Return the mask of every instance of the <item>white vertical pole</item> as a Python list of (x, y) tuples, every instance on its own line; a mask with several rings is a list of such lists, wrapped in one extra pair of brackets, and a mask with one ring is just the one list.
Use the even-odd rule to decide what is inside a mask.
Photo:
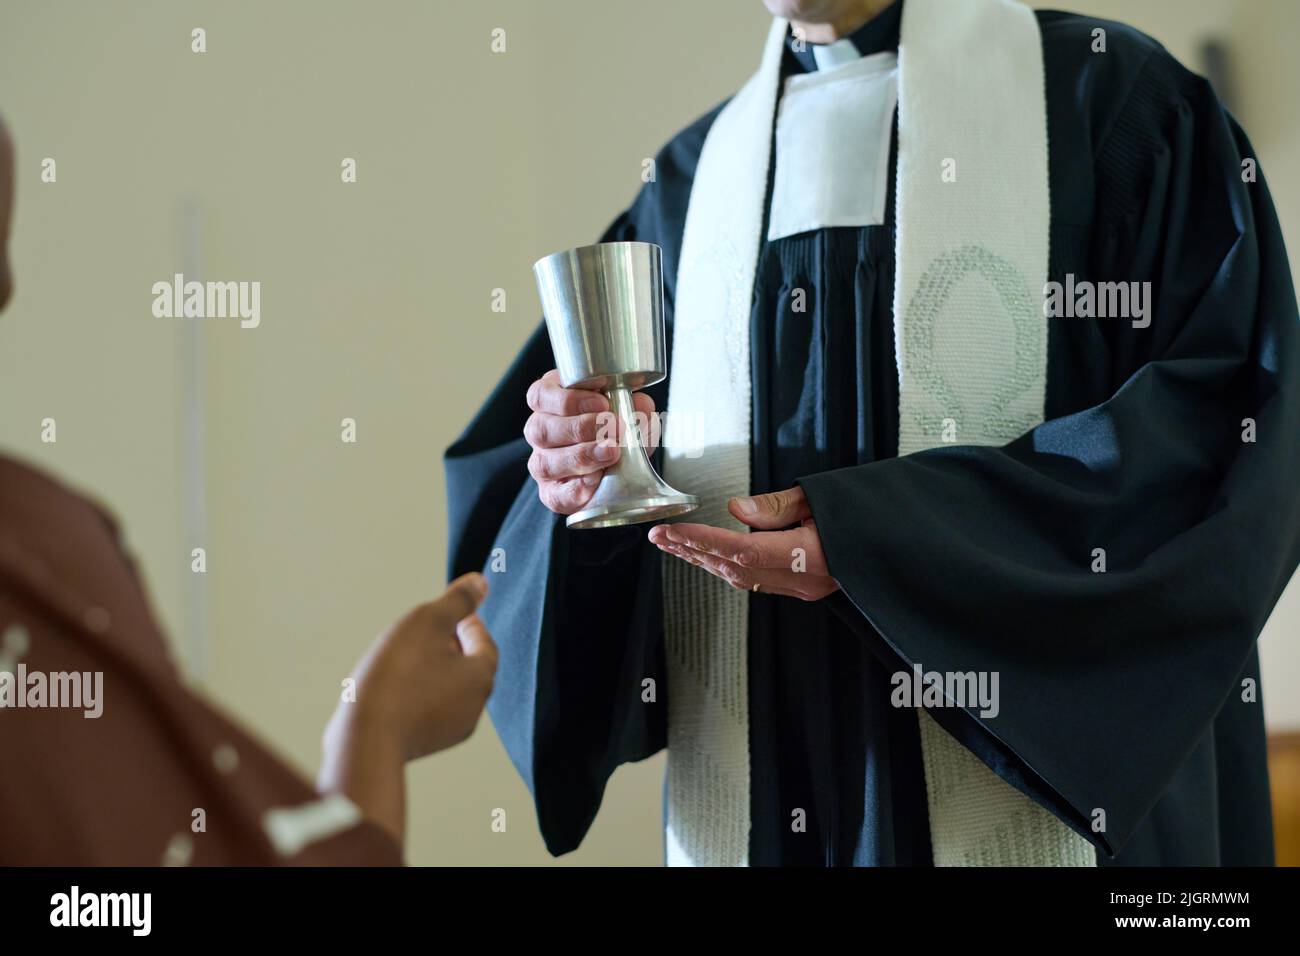
[[(206, 473), (206, 403), (203, 329), (201, 321), (187, 320), (182, 322), (181, 350), (182, 436), (181, 440), (184, 537), (188, 544), (184, 553), (188, 570), (190, 549), (201, 546), (211, 558), (207, 524)], [(186, 625), (185, 645), (189, 677), (201, 682), (206, 679), (208, 660), (208, 612), (207, 575), (191, 572), (187, 576)], [(192, 197), (185, 200), (182, 209), (182, 266), (186, 281), (203, 281), (202, 244), (202, 212), (197, 201)]]

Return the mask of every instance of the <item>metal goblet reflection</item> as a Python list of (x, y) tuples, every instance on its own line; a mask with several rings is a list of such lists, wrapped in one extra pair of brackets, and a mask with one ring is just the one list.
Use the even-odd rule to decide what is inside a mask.
[(664, 326), (661, 251), (658, 245), (641, 242), (612, 242), (581, 247), (550, 255), (535, 263), (534, 269), (548, 332), (563, 387), (601, 391), (609, 400), (623, 446), (619, 460), (606, 471), (587, 507), (567, 518), (566, 526), (577, 530), (661, 520), (697, 509), (699, 498), (676, 491), (657, 474), (648, 457), (634, 407), (632, 393), (666, 379), (667, 369)]

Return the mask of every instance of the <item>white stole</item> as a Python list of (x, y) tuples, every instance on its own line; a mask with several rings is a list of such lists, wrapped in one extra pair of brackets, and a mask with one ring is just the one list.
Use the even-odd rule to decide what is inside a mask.
[[(1040, 302), (1047, 275), (1049, 211), (1045, 98), (1040, 35), (1032, 11), (1011, 0), (906, 0), (899, 53), (899, 137), (896, 195), (897, 234), (894, 321), (900, 388), (900, 456), (938, 445), (946, 436), (962, 444), (1003, 444), (1042, 422), (1046, 378), (1046, 327)], [(666, 481), (701, 497), (702, 509), (684, 519), (745, 531), (725, 509), (728, 498), (750, 492), (751, 384), (749, 326), (787, 21), (775, 20), (758, 71), (717, 116), (702, 148), (690, 198), (679, 265), (664, 447)], [(665, 555), (664, 606), (669, 685), (668, 864), (746, 865), (750, 830), (747, 668), (748, 594), (678, 559)], [(919, 711), (935, 864), (1094, 865), (1092, 846), (985, 767), (924, 713)]]

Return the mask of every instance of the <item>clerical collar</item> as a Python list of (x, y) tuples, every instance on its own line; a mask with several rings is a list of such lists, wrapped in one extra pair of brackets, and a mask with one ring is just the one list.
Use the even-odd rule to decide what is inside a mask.
[(803, 48), (797, 50), (793, 33), (787, 34), (785, 46), (805, 72), (814, 72), (831, 69), (861, 57), (886, 50), (897, 49), (899, 38), (903, 0), (896, 1), (849, 36), (830, 44), (813, 44), (806, 41), (798, 45)]

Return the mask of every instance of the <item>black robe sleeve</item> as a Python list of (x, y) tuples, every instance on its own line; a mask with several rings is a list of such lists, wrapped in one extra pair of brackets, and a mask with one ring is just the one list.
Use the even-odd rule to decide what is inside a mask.
[[(1123, 847), (1225, 707), (1243, 707), (1240, 676), (1250, 668), (1256, 638), (1300, 559), (1300, 342), (1295, 295), (1278, 222), (1263, 179), (1243, 182), (1243, 161), (1255, 157), (1247, 139), (1205, 84), (1161, 51), (1151, 56), (1095, 154), (1097, 215), (1092, 227), (1092, 281), (1151, 281), (1152, 323), (1143, 330), (1122, 319), (1053, 318), (1050, 337), (1079, 337), (1059, 323), (1085, 323), (1111, 374), (1100, 401), (1066, 411), (1053, 407), (1054, 376), (1080, 375), (1065, 362), (1053, 362), (1048, 383), (1048, 421), (1005, 447), (951, 446), (801, 478), (820, 532), (831, 572), (844, 588), (837, 607), (901, 666), (919, 664), (927, 671), (1000, 673), (1001, 712), (986, 720), (974, 709), (936, 708), (932, 715), (996, 772), (1112, 855)], [(1096, 809), (1105, 811), (1105, 832), (1092, 832)]]
[[(594, 817), (608, 777), (618, 764), (647, 757), (664, 746), (666, 706), (658, 604), (658, 566), (639, 544), (641, 535), (636, 529), (618, 528), (569, 533), (563, 519), (543, 506), (526, 466), (530, 451), (521, 433), (529, 412), (524, 400), (529, 384), (555, 365), (544, 326), (537, 331), (465, 433), (446, 453), (451, 576), (483, 569), (491, 589), (480, 614), (500, 648), (500, 665), (488, 712), (512, 761), (534, 796), (540, 827), (549, 850), (556, 855), (576, 848)], [(631, 237), (625, 218), (607, 232), (606, 240)], [(657, 702), (642, 702), (642, 680), (655, 680)]]
[[(568, 532), (563, 517), (546, 510), (526, 469), (530, 450), (521, 433), (530, 412), (525, 403), (526, 388), (555, 364), (544, 326), (539, 327), (470, 425), (445, 455), (449, 510), (449, 575), (484, 570), (491, 590), (480, 614), (499, 645), (501, 660), (488, 712), (514, 764), (534, 796), (541, 833), (550, 852), (557, 855), (577, 848), (598, 810), (608, 778), (620, 764), (643, 759), (662, 749), (666, 740), (667, 686), (663, 656), (659, 551), (646, 542), (644, 526)], [(659, 244), (663, 252), (667, 346), (671, 355), (672, 312), (677, 260), (691, 182), (700, 147), (721, 105), (678, 134), (656, 157), (655, 179), (642, 188), (632, 206), (611, 225), (600, 241), (647, 241)], [(662, 410), (666, 399), (665, 383), (646, 390)]]

